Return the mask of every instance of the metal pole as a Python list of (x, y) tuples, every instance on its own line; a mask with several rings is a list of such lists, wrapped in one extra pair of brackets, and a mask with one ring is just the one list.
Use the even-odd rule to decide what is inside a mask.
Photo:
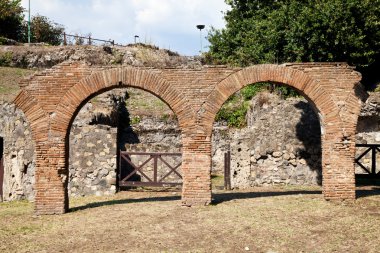
[(31, 40), (31, 36), (30, 23), (30, 0), (29, 0), (29, 4), (28, 19), (28, 42), (30, 45)]
[(202, 29), (200, 29), (200, 52), (202, 55)]
[(200, 30), (200, 54), (202, 54), (202, 29), (206, 28), (205, 27), (205, 25), (199, 25), (195, 26)]

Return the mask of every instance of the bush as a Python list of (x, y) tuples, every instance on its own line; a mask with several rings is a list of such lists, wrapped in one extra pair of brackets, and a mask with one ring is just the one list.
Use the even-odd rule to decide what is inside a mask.
[(0, 66), (10, 66), (12, 61), (13, 56), (12, 52), (2, 52), (4, 53), (0, 53)]
[[(286, 86), (268, 83), (254, 83), (256, 84), (251, 84), (243, 88), (238, 92), (231, 96), (229, 98), (223, 105), (217, 114), (215, 120), (218, 121), (226, 121), (229, 127), (241, 128), (246, 126), (246, 114), (249, 108), (249, 101), (261, 92), (265, 91), (277, 93), (279, 95), (284, 99), (292, 97), (298, 97), (299, 95), (296, 90)], [(259, 104), (263, 103), (264, 97), (260, 97)]]
[(23, 36), (23, 22), (24, 16), (23, 12), (24, 10), (21, 5), (21, 0), (0, 0), (0, 36), (11, 39), (16, 40), (21, 40)]
[[(55, 23), (45, 16), (42, 16), (38, 14), (32, 17), (31, 22), (31, 42), (36, 43), (42, 42), (47, 43), (51, 45), (60, 45), (63, 41), (63, 36), (64, 28), (62, 25)], [(24, 25), (25, 36), (24, 41), (27, 42), (27, 22), (25, 22)]]

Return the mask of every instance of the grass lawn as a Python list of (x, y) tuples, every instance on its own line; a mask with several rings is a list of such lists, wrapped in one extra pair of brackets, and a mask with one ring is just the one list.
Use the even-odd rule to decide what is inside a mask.
[(334, 203), (323, 200), (319, 187), (288, 188), (290, 187), (258, 188), (248, 191), (214, 192), (214, 205), (199, 207), (181, 207), (180, 202), (180, 192), (122, 192), (112, 196), (72, 198), (70, 203), (71, 211), (65, 215), (33, 216), (33, 204), (24, 201), (0, 203), (0, 252), (248, 252), (379, 252), (380, 242), (378, 238), (380, 231), (380, 190), (365, 188), (360, 190), (358, 199), (353, 203)]

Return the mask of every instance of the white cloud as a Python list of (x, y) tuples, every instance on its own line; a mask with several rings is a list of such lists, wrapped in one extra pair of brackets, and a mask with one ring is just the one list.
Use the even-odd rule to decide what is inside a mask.
[[(212, 26), (220, 28), (224, 25), (221, 11), (225, 11), (227, 7), (223, 0), (134, 0), (45, 0), (31, 0), (31, 15), (38, 13), (48, 17), (56, 22), (64, 25), (68, 32), (79, 33), (85, 34), (90, 33), (95, 37), (107, 39), (111, 38), (120, 43), (132, 43), (135, 34), (140, 36), (141, 40), (150, 41), (159, 46), (172, 47), (170, 48), (186, 55), (198, 53), (199, 47), (199, 31), (194, 27), (198, 24), (204, 24), (208, 27)], [(28, 0), (22, 0), (22, 4), (26, 9), (28, 5)]]

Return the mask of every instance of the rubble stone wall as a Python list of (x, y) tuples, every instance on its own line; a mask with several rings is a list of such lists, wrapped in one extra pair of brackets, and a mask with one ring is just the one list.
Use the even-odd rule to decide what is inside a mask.
[[(221, 123), (215, 123), (212, 139), (212, 174), (222, 174), (224, 169), (224, 153), (230, 149), (232, 154), (231, 163), (232, 187), (237, 188), (244, 188), (277, 184), (306, 185), (321, 183), (321, 151), (319, 118), (307, 101), (301, 98), (282, 100), (277, 95), (263, 93), (254, 98), (247, 116), (248, 127), (243, 129), (232, 129)], [(96, 103), (104, 105), (104, 111), (94, 110), (94, 102), (90, 101), (81, 109), (72, 125), (70, 136), (69, 190), (70, 196), (97, 195), (113, 194), (116, 190), (117, 170), (117, 149), (138, 152), (181, 152), (181, 135), (177, 121), (154, 117), (144, 116), (130, 128), (120, 132), (119, 140), (117, 127), (109, 124), (102, 124), (96, 120), (100, 113), (109, 117), (112, 109), (112, 95), (121, 96), (124, 91), (112, 91), (97, 96)], [(4, 138), (4, 161), (5, 167), (4, 200), (11, 200), (23, 198), (34, 199), (34, 145), (31, 139), (29, 127), (22, 113), (11, 104), (5, 103), (0, 108), (2, 115), (0, 119), (0, 133)], [(380, 143), (380, 124), (379, 109), (376, 100), (376, 94), (372, 94), (359, 118), (357, 139), (359, 143)], [(133, 163), (141, 165), (147, 157), (133, 157)], [(369, 165), (371, 157), (365, 156), (363, 163)], [(173, 165), (181, 160), (177, 159), (170, 161)], [(172, 180), (178, 180), (174, 174)], [(356, 172), (362, 171), (358, 167)]]
[(0, 101), (0, 135), (3, 139), (4, 143), (3, 158), (4, 171), (3, 194), (0, 198), (6, 201), (24, 199), (34, 200), (34, 175), (35, 167), (34, 146), (29, 125), (22, 111), (16, 108), (15, 105), (6, 102), (2, 103)]

